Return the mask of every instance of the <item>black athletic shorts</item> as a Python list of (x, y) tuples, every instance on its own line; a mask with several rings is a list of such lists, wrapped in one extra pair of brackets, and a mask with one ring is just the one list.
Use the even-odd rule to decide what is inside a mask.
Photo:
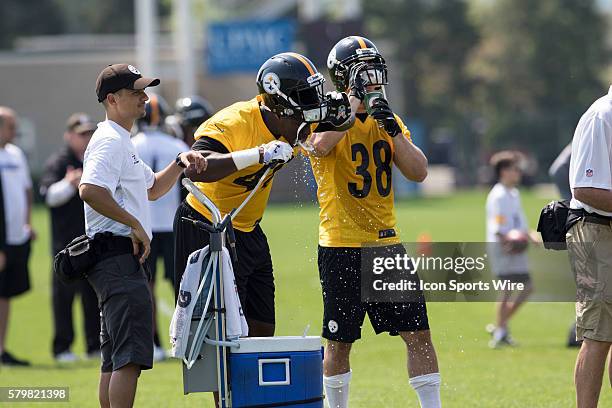
[(88, 280), (96, 293), (101, 311), (101, 327), (100, 338), (102, 359), (101, 364), (101, 372), (107, 372), (115, 371), (129, 364), (139, 365), (143, 370), (152, 368), (153, 362), (153, 304), (146, 273), (136, 257), (130, 253), (109, 258), (97, 263), (89, 275)]
[(6, 264), (4, 270), (0, 270), (0, 297), (5, 298), (10, 298), (25, 293), (30, 289), (30, 285), (28, 263), (30, 252), (30, 240), (21, 245), (7, 245), (4, 251), (6, 258)]
[[(238, 262), (233, 264), (235, 278), (241, 304), (246, 318), (273, 324), (275, 323), (275, 311), (274, 298), (275, 290), (272, 261), (267, 239), (261, 228), (258, 224), (252, 232), (235, 231)], [(174, 222), (175, 242), (175, 300), (178, 295), (178, 291), (188, 258), (191, 253), (209, 244), (209, 233), (196, 227), (191, 223), (183, 222), (180, 217), (187, 217), (211, 223), (183, 200), (177, 211)]]
[[(366, 312), (376, 333), (389, 332), (390, 336), (406, 331), (411, 332), (429, 329), (427, 312), (424, 297), (420, 296), (417, 302), (397, 303), (390, 303), (361, 302), (361, 248), (318, 247), (318, 264), (323, 296), (324, 312), (322, 336), (329, 340), (347, 343), (351, 343), (361, 337), (361, 328)], [(404, 247), (400, 244), (385, 247), (387, 256), (394, 254), (404, 255), (405, 251)]]

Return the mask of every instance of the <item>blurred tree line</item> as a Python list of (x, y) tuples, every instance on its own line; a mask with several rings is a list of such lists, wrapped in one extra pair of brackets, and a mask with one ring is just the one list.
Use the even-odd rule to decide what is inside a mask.
[[(362, 0), (366, 36), (381, 39), (394, 46), (381, 51), (395, 61), (394, 69), (400, 69), (401, 89), (405, 97), (403, 116), (422, 121), (431, 143), (436, 134), (450, 135), (454, 163), (463, 171), (459, 174), (474, 175), (476, 166), (484, 161), (493, 149), (517, 148), (534, 153), (539, 162), (541, 176), (563, 146), (570, 141), (578, 118), (594, 99), (607, 92), (609, 78), (604, 78), (610, 54), (610, 32), (605, 15), (597, 8), (596, 0)], [(82, 33), (132, 33), (134, 29), (134, 0), (0, 0), (0, 48), (11, 48), (16, 36)], [(162, 26), (170, 24), (171, 0), (158, 0)], [(197, 0), (194, 5), (201, 8), (203, 1)]]
[(605, 16), (597, 9), (595, 0), (503, 0), (466, 2), (461, 0), (371, 0), (364, 3), (367, 28), (372, 37), (389, 39), (396, 44), (395, 58), (401, 68), (402, 86), (406, 101), (406, 117), (420, 119), (430, 134), (437, 128), (451, 129), (454, 139), (454, 162), (468, 174), (476, 175), (475, 169), (494, 149), (517, 148), (534, 154), (540, 165), (540, 178), (545, 176), (547, 168), (565, 144), (570, 142), (578, 118), (595, 99), (607, 92), (609, 84), (603, 79), (610, 49)]

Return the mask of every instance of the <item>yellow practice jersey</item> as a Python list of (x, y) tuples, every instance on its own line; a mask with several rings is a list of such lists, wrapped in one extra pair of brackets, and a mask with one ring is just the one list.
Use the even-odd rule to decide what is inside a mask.
[[(259, 107), (259, 96), (249, 101), (238, 102), (220, 111), (200, 126), (194, 136), (197, 144), (200, 139), (216, 144), (221, 142), (224, 152), (233, 152), (252, 148), (271, 141), (277, 140), (264, 123)], [(262, 164), (256, 164), (238, 171), (218, 181), (209, 183), (198, 182), (196, 184), (201, 191), (215, 203), (223, 216), (241, 205), (254, 188), (267, 168)], [(281, 168), (282, 163), (271, 170), (260, 188), (233, 221), (234, 228), (244, 232), (252, 231), (261, 219), (268, 201), (274, 173)], [(209, 211), (190, 194), (186, 197), (188, 204), (208, 219), (212, 219)]]
[[(400, 242), (399, 234), (397, 230), (394, 206), (394, 194), (392, 186), (392, 173), (394, 150), (393, 138), (383, 129), (379, 128), (377, 122), (368, 115), (363, 122), (360, 117), (326, 157), (309, 156), (318, 187), (317, 192), (320, 210), (319, 245), (326, 247), (359, 247), (365, 244), (392, 244)], [(410, 133), (399, 117), (395, 117), (405, 136), (410, 140)]]

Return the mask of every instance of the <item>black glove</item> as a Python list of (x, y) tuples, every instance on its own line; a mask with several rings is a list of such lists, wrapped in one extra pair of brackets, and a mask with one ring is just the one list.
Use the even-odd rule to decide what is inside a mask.
[(365, 83), (361, 75), (362, 71), (367, 68), (367, 64), (365, 62), (361, 62), (356, 64), (352, 66), (349, 72), (349, 81), (350, 95), (355, 97), (362, 101), (363, 101), (366, 93)]
[(373, 101), (370, 111), (373, 118), (378, 121), (379, 127), (383, 127), (388, 134), (392, 137), (394, 137), (402, 132), (389, 105), (387, 100), (383, 98), (378, 98)]
[(327, 115), (325, 121), (337, 128), (343, 127), (351, 119), (351, 108), (347, 94), (343, 92), (332, 91), (327, 93), (325, 97), (327, 104)]

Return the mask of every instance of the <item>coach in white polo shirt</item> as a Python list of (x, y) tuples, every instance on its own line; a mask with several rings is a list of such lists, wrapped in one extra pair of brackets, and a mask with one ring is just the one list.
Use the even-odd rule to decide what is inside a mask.
[[(578, 408), (597, 407), (606, 360), (612, 344), (612, 127), (612, 86), (609, 93), (595, 101), (581, 118), (575, 131), (572, 146), (569, 177), (572, 194), (570, 219), (578, 217), (579, 221), (570, 228), (567, 235), (568, 251), (577, 286), (576, 317), (576, 332), (577, 340), (584, 339), (576, 361), (575, 378)], [(610, 369), (610, 381), (612, 386), (612, 365)]]
[(145, 115), (145, 103), (148, 98), (144, 91), (146, 87), (159, 85), (159, 79), (144, 78), (135, 67), (125, 64), (107, 66), (98, 76), (96, 90), (99, 102), (103, 103), (108, 119), (98, 124), (85, 153), (83, 172), (79, 189), (80, 196), (85, 203), (86, 233), (101, 250), (102, 254), (119, 254), (111, 257), (105, 256), (89, 272), (88, 280), (96, 292), (101, 310), (101, 345), (102, 357), (99, 396), (101, 406), (133, 406), (138, 376), (141, 370), (153, 368), (153, 339), (152, 302), (147, 277), (142, 266), (150, 250), (151, 231), (148, 200), (155, 200), (169, 191), (185, 167), (192, 166), (198, 173), (206, 169), (206, 160), (201, 154), (192, 151), (180, 153), (175, 160), (158, 173), (154, 173), (139, 157), (130, 137), (130, 132), (135, 120)]

